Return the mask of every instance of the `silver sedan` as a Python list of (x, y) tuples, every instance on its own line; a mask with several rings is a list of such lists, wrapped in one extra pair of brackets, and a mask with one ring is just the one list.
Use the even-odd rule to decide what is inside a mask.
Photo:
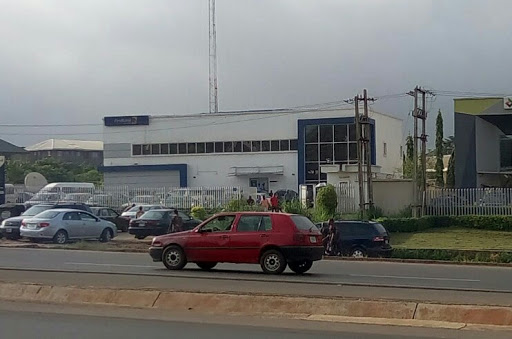
[(87, 212), (73, 209), (51, 209), (43, 212), (29, 219), (25, 219), (22, 224), (20, 230), (20, 235), (31, 240), (42, 239), (51, 240), (55, 243), (59, 244), (63, 244), (71, 240), (85, 239), (83, 240), (96, 239), (106, 243), (117, 235), (117, 229), (115, 224), (97, 217)]

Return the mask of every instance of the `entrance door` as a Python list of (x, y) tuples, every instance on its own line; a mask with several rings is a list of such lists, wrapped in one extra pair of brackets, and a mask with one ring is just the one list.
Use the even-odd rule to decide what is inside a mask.
[(259, 259), (260, 250), (270, 239), (272, 228), (271, 219), (269, 215), (242, 215), (238, 220), (236, 227), (229, 240), (228, 246), (233, 254), (233, 258), (235, 262), (244, 263), (258, 263)]

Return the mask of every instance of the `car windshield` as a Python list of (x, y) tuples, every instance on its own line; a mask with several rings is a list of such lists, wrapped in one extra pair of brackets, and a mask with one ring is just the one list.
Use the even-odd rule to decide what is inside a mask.
[(142, 217), (142, 219), (145, 219), (158, 220), (163, 218), (166, 212), (164, 211), (147, 211)]
[(51, 208), (51, 206), (43, 206), (37, 205), (31, 207), (23, 213), (22, 212), (22, 216), (34, 216), (38, 214)]
[(53, 210), (47, 210), (37, 215), (37, 218), (44, 219), (52, 219), (54, 218), (61, 213), (62, 212), (60, 212)]
[(151, 206), (147, 205), (145, 206), (136, 206), (131, 208), (128, 212), (136, 212), (138, 211), (140, 207), (142, 207), (145, 212), (150, 210), (150, 209), (154, 207), (155, 206)]
[(318, 229), (313, 222), (306, 217), (305, 216), (297, 215), (292, 215), (291, 218), (295, 224), (297, 228), (297, 229), (302, 230), (314, 231), (318, 231)]
[(373, 224), (378, 233), (378, 234), (382, 235), (387, 234), (387, 231), (384, 226), (378, 223), (374, 223), (376, 224)]

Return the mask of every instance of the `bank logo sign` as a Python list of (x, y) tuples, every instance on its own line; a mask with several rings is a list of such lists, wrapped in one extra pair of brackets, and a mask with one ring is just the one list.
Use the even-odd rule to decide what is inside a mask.
[(145, 125), (149, 125), (149, 116), (145, 115), (147, 116), (116, 116), (106, 117), (104, 118), (105, 126), (122, 126)]
[(512, 97), (505, 97), (504, 100), (504, 109), (508, 109), (512, 110)]

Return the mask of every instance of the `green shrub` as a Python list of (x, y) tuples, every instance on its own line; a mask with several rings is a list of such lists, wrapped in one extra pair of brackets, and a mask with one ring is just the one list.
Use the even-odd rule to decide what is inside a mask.
[(287, 213), (304, 215), (305, 216), (311, 219), (312, 217), (312, 210), (304, 206), (299, 200), (295, 199), (294, 200), (282, 203), (282, 210)]
[(207, 213), (203, 206), (193, 206), (191, 210), (191, 216), (199, 220), (205, 220), (207, 217)]
[(512, 231), (512, 216), (424, 216), (426, 217), (414, 218), (383, 218), (377, 219), (389, 232), (417, 232), (432, 228), (459, 227), (501, 231)]
[(512, 252), (475, 251), (459, 250), (431, 249), (412, 249), (394, 248), (392, 255), (393, 258), (406, 259), (433, 260), (451, 261), (460, 262), (482, 262), (505, 263), (512, 263)]
[(329, 218), (335, 216), (336, 210), (338, 203), (337, 195), (334, 186), (328, 184), (327, 186), (320, 188), (318, 192), (316, 197), (315, 208), (319, 213), (327, 215)]
[(232, 200), (225, 206), (224, 211), (229, 212), (254, 211), (263, 211), (263, 208), (259, 205), (255, 204), (253, 205), (249, 205), (246, 200), (242, 198), (243, 199), (234, 199)]

